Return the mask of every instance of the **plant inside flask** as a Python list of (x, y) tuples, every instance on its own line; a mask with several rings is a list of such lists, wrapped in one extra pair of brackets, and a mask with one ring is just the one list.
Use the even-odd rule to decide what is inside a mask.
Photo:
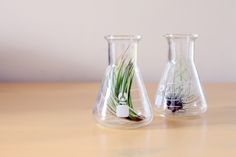
[(108, 107), (110, 111), (112, 114), (125, 119), (132, 121), (141, 121), (145, 119), (145, 116), (142, 115), (138, 113), (134, 110), (131, 93), (131, 88), (134, 77), (135, 71), (134, 66), (134, 62), (131, 58), (128, 62), (124, 60), (126, 59), (121, 59), (119, 63), (114, 67), (113, 72), (113, 78), (111, 78), (110, 91), (111, 92), (109, 96), (108, 102)]

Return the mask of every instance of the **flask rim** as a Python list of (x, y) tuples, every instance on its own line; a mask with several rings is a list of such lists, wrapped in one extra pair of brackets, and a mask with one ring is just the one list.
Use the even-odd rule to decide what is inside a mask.
[(197, 34), (165, 34), (164, 37), (169, 38), (190, 38), (194, 39), (198, 38), (199, 35)]
[(108, 35), (104, 37), (105, 39), (109, 41), (110, 40), (134, 40), (138, 41), (138, 40), (142, 39), (142, 36), (140, 35)]

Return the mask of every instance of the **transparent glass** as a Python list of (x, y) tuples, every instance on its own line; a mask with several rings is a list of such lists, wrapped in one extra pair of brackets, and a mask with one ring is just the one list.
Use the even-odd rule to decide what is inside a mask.
[(207, 104), (205, 98), (198, 75), (194, 62), (194, 49), (195, 41), (198, 35), (194, 34), (169, 34), (165, 36), (167, 38), (169, 51), (168, 54), (168, 62), (165, 71), (158, 88), (156, 99), (155, 103), (158, 114), (162, 116), (196, 116), (206, 112), (207, 108)]
[(140, 74), (140, 72), (137, 63), (137, 57), (138, 43), (142, 36), (134, 35), (126, 35), (122, 36), (118, 35), (110, 35), (105, 37), (108, 42), (108, 60), (109, 64), (106, 70), (105, 77), (102, 83), (101, 88), (96, 101), (96, 104), (93, 111), (95, 117), (99, 124), (110, 127), (121, 128), (135, 128), (144, 126), (151, 122), (153, 115), (152, 110), (146, 90)]

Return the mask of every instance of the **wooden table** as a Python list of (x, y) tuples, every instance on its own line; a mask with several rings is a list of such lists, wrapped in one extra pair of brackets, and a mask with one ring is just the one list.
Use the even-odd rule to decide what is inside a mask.
[[(73, 83), (23, 84), (2, 83), (0, 86), (0, 157), (88, 157), (92, 156), (97, 157), (144, 157), (142, 156), (152, 157), (236, 157), (236, 84), (209, 84), (205, 86), (209, 108), (208, 112), (200, 118), (190, 119), (169, 120), (164, 118), (155, 117), (153, 122), (148, 126), (144, 128), (133, 130), (119, 130), (103, 128), (96, 125), (92, 115), (92, 110), (99, 87), (98, 83)], [(147, 87), (150, 97), (153, 102), (157, 85), (148, 83)]]

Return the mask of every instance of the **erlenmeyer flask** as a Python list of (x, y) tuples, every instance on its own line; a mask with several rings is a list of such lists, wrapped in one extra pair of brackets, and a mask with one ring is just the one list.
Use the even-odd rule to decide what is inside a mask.
[(142, 36), (134, 35), (110, 35), (105, 37), (108, 42), (108, 60), (109, 64), (106, 70), (106, 74), (101, 86), (100, 92), (97, 98), (96, 104), (93, 111), (95, 117), (98, 122), (104, 126), (120, 128), (135, 128), (140, 127), (146, 125), (151, 122), (153, 116), (151, 107), (144, 84), (141, 77), (137, 63), (137, 53), (138, 43)]
[(167, 39), (169, 48), (168, 61), (165, 71), (164, 75), (161, 80), (157, 94), (155, 104), (157, 107), (158, 114), (162, 116), (191, 116), (198, 115), (205, 112), (207, 109), (207, 105), (202, 89), (200, 82), (194, 62), (194, 43), (197, 36), (196, 34), (169, 34), (165, 36)]

